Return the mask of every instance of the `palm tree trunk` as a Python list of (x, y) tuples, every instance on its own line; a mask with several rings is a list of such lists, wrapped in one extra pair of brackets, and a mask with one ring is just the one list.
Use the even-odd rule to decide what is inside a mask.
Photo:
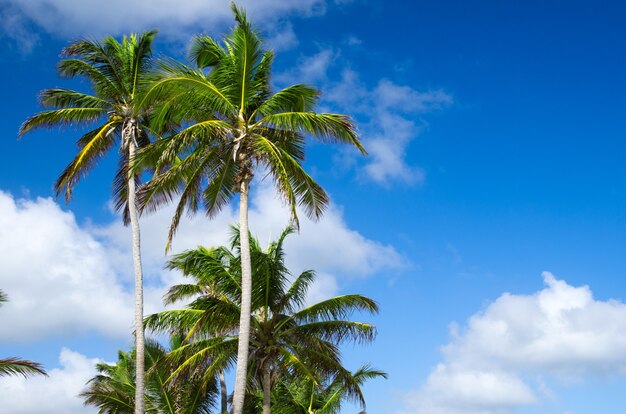
[(262, 375), (263, 375), (262, 381), (263, 395), (263, 414), (270, 414), (271, 402), (271, 373), (268, 367), (264, 367)]
[(220, 371), (219, 374), (220, 389), (221, 401), (221, 409), (220, 413), (223, 414), (227, 414), (228, 412), (228, 408), (227, 404), (228, 400), (227, 389), (224, 373), (223, 371)]
[(242, 270), (241, 301), (241, 308), (239, 329), (237, 361), (233, 401), (233, 414), (242, 414), (247, 380), (247, 369), (250, 329), (251, 303), (251, 290), (252, 286), (251, 265), (248, 223), (248, 197), (249, 183), (244, 178), (240, 185), (240, 253)]
[[(136, 361), (135, 414), (144, 414), (144, 373), (145, 369), (144, 352), (143, 306), (143, 280), (140, 247), (140, 233), (138, 215), (136, 205), (136, 198), (135, 177), (129, 170), (128, 181), (128, 204), (130, 221), (132, 233), (132, 248), (135, 278), (135, 337)], [(125, 128), (125, 133), (128, 144), (129, 158), (129, 165), (131, 165), (135, 157), (136, 149), (136, 143), (133, 134)]]

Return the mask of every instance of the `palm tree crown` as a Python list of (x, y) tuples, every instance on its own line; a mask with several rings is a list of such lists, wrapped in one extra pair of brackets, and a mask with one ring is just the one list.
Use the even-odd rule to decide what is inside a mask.
[(150, 108), (141, 106), (143, 91), (149, 79), (148, 72), (151, 65), (151, 48), (155, 30), (141, 34), (124, 37), (120, 43), (112, 37), (105, 38), (102, 42), (83, 40), (71, 44), (62, 51), (63, 60), (58, 64), (58, 71), (61, 76), (69, 78), (80, 77), (88, 81), (92, 89), (91, 94), (61, 88), (45, 89), (40, 94), (40, 103), (50, 109), (37, 113), (22, 124), (19, 131), (19, 137), (34, 129), (77, 125), (92, 126), (78, 141), (79, 152), (58, 178), (54, 186), (58, 196), (63, 194), (67, 201), (71, 199), (74, 187), (118, 141), (121, 145), (119, 168), (115, 179), (114, 192), (117, 207), (123, 209), (127, 200), (127, 183), (129, 160), (128, 147), (132, 138), (139, 147), (149, 144), (147, 118)]
[[(167, 354), (166, 349), (156, 342), (148, 340), (146, 344), (146, 359), (148, 371), (146, 379), (146, 397), (145, 413), (150, 414), (209, 414), (214, 402), (216, 391), (215, 382), (204, 384), (197, 375), (187, 377), (184, 382), (166, 381), (170, 374), (171, 367), (165, 364), (158, 364)], [(135, 385), (135, 352), (126, 352), (118, 351), (118, 361), (114, 364), (101, 363), (97, 365), (98, 375), (94, 377), (88, 382), (87, 387), (80, 395), (84, 400), (86, 405), (98, 407), (100, 414), (130, 414), (134, 413)], [(172, 350), (181, 344), (177, 338), (172, 338)]]
[(180, 196), (170, 232), (170, 242), (184, 210), (195, 212), (202, 208), (211, 216), (215, 214), (237, 193), (241, 191), (241, 185), (250, 183), (256, 170), (267, 171), (297, 220), (296, 206), (301, 205), (310, 217), (320, 216), (328, 202), (326, 192), (303, 170), (305, 135), (326, 142), (338, 142), (351, 144), (365, 153), (350, 119), (345, 115), (313, 112), (320, 94), (315, 88), (302, 84), (293, 85), (273, 94), (270, 85), (270, 72), (273, 59), (273, 52), (261, 49), (262, 43), (243, 11), (234, 7), (237, 25), (222, 45), (206, 35), (193, 38), (190, 54), (197, 68), (171, 61), (161, 62), (163, 77), (152, 85), (147, 97), (148, 101), (158, 98), (166, 101), (155, 118), (162, 122), (176, 118), (187, 127), (170, 137), (155, 143), (141, 152), (144, 163), (154, 165), (158, 174), (142, 188), (141, 198), (145, 208), (152, 210)]
[[(375, 337), (375, 327), (369, 324), (350, 321), (347, 317), (354, 311), (377, 312), (378, 308), (374, 301), (361, 295), (345, 295), (332, 298), (304, 307), (307, 290), (316, 277), (313, 271), (305, 271), (289, 283), (292, 278), (284, 263), (283, 241), (294, 229), (290, 227), (264, 251), (255, 239), (251, 238), (251, 254), (253, 273), (252, 311), (249, 318), (252, 327), (248, 386), (267, 392), (285, 376), (297, 379), (306, 379), (312, 385), (321, 386), (326, 378), (332, 377), (342, 384), (346, 395), (364, 401), (358, 382), (342, 365), (338, 345), (346, 341), (369, 342)], [(194, 283), (173, 286), (166, 295), (166, 302), (171, 303), (184, 299), (194, 298), (186, 309), (164, 311), (145, 318), (146, 327), (158, 331), (174, 332), (186, 335), (189, 342), (167, 356), (178, 368), (174, 375), (180, 374), (200, 363), (205, 364), (207, 380), (233, 363), (237, 349), (237, 334), (240, 309), (241, 281), (239, 237), (236, 232), (230, 249), (223, 247), (212, 249), (200, 248), (177, 255), (169, 262), (169, 268), (180, 270), (193, 279)]]

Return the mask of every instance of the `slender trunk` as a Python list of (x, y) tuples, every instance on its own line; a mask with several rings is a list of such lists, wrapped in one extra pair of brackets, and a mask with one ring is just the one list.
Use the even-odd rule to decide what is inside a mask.
[[(132, 233), (132, 248), (135, 278), (135, 332), (136, 368), (135, 414), (144, 414), (144, 347), (143, 310), (143, 282), (140, 247), (140, 233), (136, 203), (136, 199), (135, 176), (129, 172), (128, 179), (128, 204), (130, 221)], [(129, 162), (130, 166), (135, 157), (136, 149), (136, 143), (132, 132), (126, 130), (125, 133), (131, 135), (124, 137), (128, 140)]]
[(241, 308), (238, 343), (238, 349), (233, 402), (233, 414), (242, 414), (247, 380), (247, 369), (250, 329), (251, 305), (251, 290), (252, 286), (251, 263), (249, 241), (248, 218), (248, 196), (249, 184), (246, 180), (242, 180), (240, 187), (240, 251), (242, 271), (241, 298)]
[(220, 413), (223, 414), (228, 414), (228, 410), (227, 401), (228, 403), (227, 387), (225, 379), (224, 372), (220, 370), (219, 375), (220, 388), (221, 402), (221, 409)]
[(271, 405), (271, 373), (268, 367), (264, 367), (262, 375), (263, 375), (262, 381), (263, 395), (263, 414), (269, 414), (271, 413), (270, 409)]

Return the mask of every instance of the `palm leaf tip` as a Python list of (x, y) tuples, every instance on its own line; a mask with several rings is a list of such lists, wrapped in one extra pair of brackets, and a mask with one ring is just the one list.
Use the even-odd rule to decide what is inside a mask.
[(239, 24), (243, 25), (247, 25), (247, 20), (245, 11), (242, 7), (238, 7), (235, 1), (231, 1), (231, 9), (234, 14), (236, 22)]
[(12, 358), (0, 359), (0, 376), (11, 375), (21, 375), (26, 378), (33, 375), (40, 375), (49, 376), (40, 364), (32, 361), (11, 357)]

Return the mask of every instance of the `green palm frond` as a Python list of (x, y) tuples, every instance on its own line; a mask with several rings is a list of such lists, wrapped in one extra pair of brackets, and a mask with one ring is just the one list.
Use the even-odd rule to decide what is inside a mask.
[(299, 309), (304, 305), (309, 287), (315, 280), (315, 272), (311, 269), (300, 274), (295, 280), (289, 288), (279, 304), (279, 307), (289, 312), (294, 312)]
[(13, 357), (0, 359), (0, 377), (11, 375), (21, 375), (24, 377), (28, 377), (34, 375), (41, 375), (48, 376), (41, 364), (31, 361)]
[(45, 111), (39, 113), (31, 117), (21, 125), (19, 132), (19, 137), (32, 130), (39, 128), (50, 128), (58, 125), (63, 126), (78, 125), (97, 121), (101, 117), (107, 113), (103, 108), (95, 107), (80, 107), (78, 108), (68, 108)]
[(319, 97), (320, 93), (317, 89), (305, 84), (297, 84), (288, 87), (271, 96), (258, 107), (253, 114), (253, 118), (257, 113), (264, 116), (285, 112), (307, 112), (312, 111)]
[[(220, 113), (234, 115), (236, 110), (235, 105), (229, 100), (227, 95), (209, 79), (205, 75), (201, 70), (197, 70), (177, 62), (161, 62), (162, 69), (160, 73), (161, 79), (153, 83), (147, 90), (143, 98), (142, 104), (147, 105), (159, 100), (167, 100), (168, 97), (180, 97), (187, 100), (189, 96), (186, 92), (193, 90), (197, 95), (193, 101), (195, 105), (202, 105), (205, 107), (211, 108)], [(160, 111), (166, 109), (165, 107), (159, 107)]]
[(308, 134), (324, 142), (339, 142), (353, 145), (364, 154), (367, 153), (359, 140), (353, 123), (347, 115), (307, 112), (282, 112), (265, 116), (260, 122), (281, 129), (296, 131), (300, 133)]
[(189, 53), (190, 59), (195, 63), (198, 68), (205, 68), (215, 66), (225, 58), (226, 53), (222, 48), (215, 40), (208, 36), (195, 36), (192, 40)]
[(115, 122), (108, 122), (100, 127), (85, 134), (80, 140), (82, 147), (77, 155), (61, 174), (53, 186), (58, 197), (63, 192), (66, 200), (71, 200), (74, 185), (78, 183), (105, 154), (115, 145), (115, 137), (114, 133), (116, 126)]
[(364, 343), (371, 342), (375, 337), (377, 332), (375, 326), (370, 324), (357, 322), (337, 320), (312, 322), (292, 328), (293, 333), (297, 335), (304, 335), (315, 336), (323, 340), (335, 343), (342, 343), (345, 341), (350, 341), (360, 343)]
[(312, 305), (294, 314), (293, 318), (300, 322), (306, 322), (320, 320), (326, 321), (346, 318), (350, 316), (353, 311), (365, 311), (371, 313), (378, 313), (378, 304), (373, 300), (364, 296), (356, 294), (349, 295), (337, 296)]
[(45, 89), (40, 94), (40, 100), (41, 104), (47, 107), (55, 107), (60, 108), (64, 107), (85, 108), (91, 108), (110, 109), (110, 103), (103, 99), (87, 94), (82, 93), (67, 89), (56, 88), (54, 89)]
[(72, 78), (78, 76), (83, 76), (90, 80), (95, 92), (99, 96), (103, 96), (107, 97), (116, 96), (123, 96), (123, 91), (120, 84), (119, 85), (103, 73), (96, 67), (93, 64), (81, 59), (73, 58), (69, 58), (61, 61), (57, 66), (57, 70), (60, 76), (68, 78)]

